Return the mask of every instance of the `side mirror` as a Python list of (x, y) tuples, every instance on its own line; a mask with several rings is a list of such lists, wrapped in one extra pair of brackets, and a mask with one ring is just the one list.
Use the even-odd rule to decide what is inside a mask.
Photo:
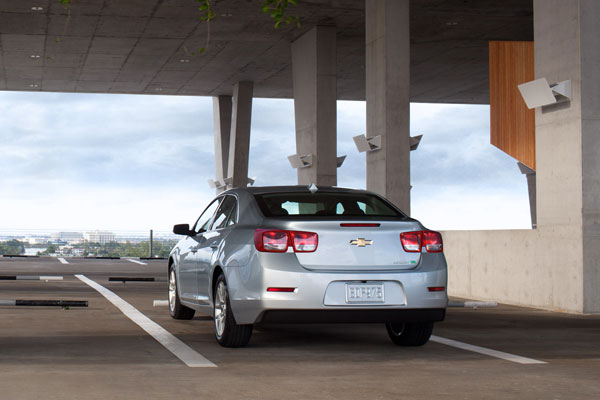
[(173, 233), (176, 234), (180, 235), (193, 236), (195, 235), (195, 232), (191, 231), (189, 225), (190, 224), (178, 224), (173, 226)]

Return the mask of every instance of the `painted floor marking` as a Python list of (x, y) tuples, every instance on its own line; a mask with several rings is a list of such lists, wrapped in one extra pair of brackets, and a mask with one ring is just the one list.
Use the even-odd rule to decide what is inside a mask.
[(129, 258), (127, 258), (127, 260), (133, 263), (135, 263), (141, 265), (146, 265), (148, 264), (140, 261)]
[(546, 364), (546, 362), (507, 353), (495, 350), (477, 346), (445, 338), (432, 335), (430, 339), (431, 341), (446, 345), (490, 356), (521, 364)]
[(58, 261), (63, 264), (69, 264), (69, 263), (65, 258), (59, 257), (58, 256)]
[(74, 276), (97, 291), (121, 311), (130, 319), (143, 329), (167, 349), (182, 361), (189, 367), (217, 367), (216, 365), (177, 338), (169, 332), (146, 316), (113, 292), (83, 275), (78, 274)]
[(154, 307), (161, 306), (169, 306), (169, 304), (168, 300), (153, 300), (153, 305)]

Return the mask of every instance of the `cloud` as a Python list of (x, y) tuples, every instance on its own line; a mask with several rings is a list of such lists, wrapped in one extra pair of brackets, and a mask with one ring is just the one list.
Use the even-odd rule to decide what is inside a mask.
[[(0, 213), (1, 229), (55, 229), (170, 230), (174, 223), (193, 222), (214, 195), (206, 180), (214, 178), (214, 157), (212, 99), (201, 97), (0, 92), (0, 139), (2, 146), (0, 161), (1, 208)], [(526, 180), (519, 172), (514, 160), (489, 144), (489, 119), (487, 106), (412, 104), (411, 109), (411, 134), (425, 134), (419, 149), (411, 154), (412, 202), (413, 214), (434, 229), (527, 227), (529, 222)], [(296, 172), (289, 164), (287, 156), (295, 153), (294, 109), (292, 100), (254, 99), (249, 167), (249, 175), (257, 177), (257, 185), (296, 185)], [(337, 155), (348, 155), (338, 174), (338, 186), (364, 188), (366, 172), (365, 154), (356, 152), (352, 137), (365, 132), (365, 102), (339, 101), (337, 117)]]

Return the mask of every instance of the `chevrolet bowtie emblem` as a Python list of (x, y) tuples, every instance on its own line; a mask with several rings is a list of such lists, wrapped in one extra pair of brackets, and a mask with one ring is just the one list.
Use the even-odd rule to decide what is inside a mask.
[(371, 240), (367, 240), (363, 238), (359, 238), (356, 240), (351, 240), (350, 243), (352, 245), (356, 245), (359, 247), (364, 247), (368, 245), (370, 245), (374, 242)]

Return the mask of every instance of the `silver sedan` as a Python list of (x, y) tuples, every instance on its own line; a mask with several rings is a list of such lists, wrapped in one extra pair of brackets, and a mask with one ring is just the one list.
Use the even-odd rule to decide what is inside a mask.
[(188, 224), (174, 225), (174, 233), (186, 236), (171, 251), (168, 264), (170, 315), (177, 319), (192, 319), (196, 311), (211, 315), (214, 320), (214, 330), (217, 342), (226, 347), (244, 346), (249, 342), (254, 324), (358, 322), (385, 323), (390, 338), (396, 345), (417, 346), (425, 344), (431, 336), (434, 322), (444, 320), (447, 303), (447, 267), (440, 233), (426, 229), (421, 223), (408, 217), (387, 200), (368, 191), (326, 187), (289, 186), (285, 187), (254, 187), (229, 190), (215, 197), (191, 228)]

